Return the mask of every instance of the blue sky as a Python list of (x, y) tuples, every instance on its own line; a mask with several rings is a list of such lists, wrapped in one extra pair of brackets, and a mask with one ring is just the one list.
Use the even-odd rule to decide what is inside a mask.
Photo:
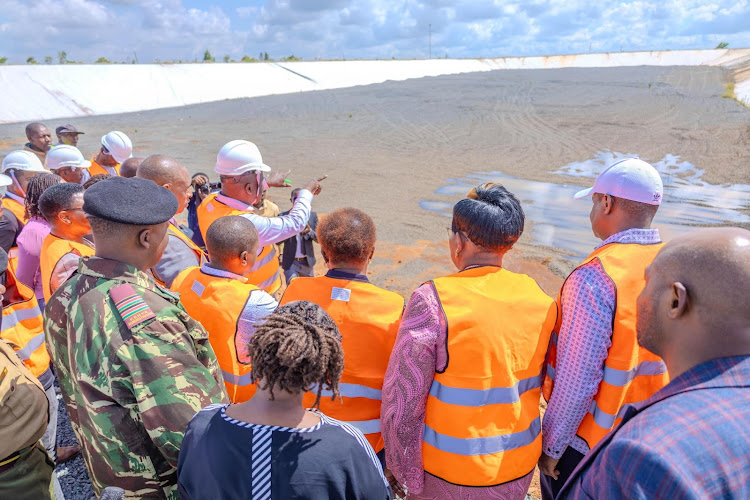
[(6, 56), (11, 63), (22, 63), (31, 55), (41, 62), (48, 55), (56, 61), (58, 51), (65, 50), (69, 59), (90, 63), (102, 56), (114, 61), (129, 61), (136, 56), (140, 62), (201, 59), (206, 48), (219, 60), (228, 54), (233, 60), (266, 52), (274, 59), (293, 54), (310, 61), (319, 58), (427, 58), (429, 24), (432, 29), (432, 57), (489, 57), (617, 51), (711, 48), (724, 41), (736, 48), (750, 46), (750, 0), (583, 1), (579, 0), (280, 0), (258, 1), (218, 0), (1, 0), (0, 5), (0, 57)]

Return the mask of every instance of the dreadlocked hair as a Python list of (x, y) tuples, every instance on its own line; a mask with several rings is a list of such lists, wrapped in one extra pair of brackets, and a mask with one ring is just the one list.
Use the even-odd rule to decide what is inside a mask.
[(323, 388), (332, 392), (332, 400), (340, 398), (339, 383), (344, 367), (344, 359), (341, 336), (335, 323), (327, 313), (318, 305), (308, 301), (295, 301), (282, 306), (266, 318), (265, 322), (257, 328), (248, 345), (248, 351), (252, 365), (252, 378), (261, 390), (269, 390), (272, 400), (274, 387), (292, 393), (304, 392), (311, 389), (315, 391), (317, 396), (313, 407), (318, 408)]
[(25, 217), (27, 220), (33, 217), (44, 218), (38, 206), (38, 202), (39, 198), (45, 190), (54, 185), (64, 182), (60, 176), (50, 173), (40, 173), (31, 177), (26, 190), (25, 205)]

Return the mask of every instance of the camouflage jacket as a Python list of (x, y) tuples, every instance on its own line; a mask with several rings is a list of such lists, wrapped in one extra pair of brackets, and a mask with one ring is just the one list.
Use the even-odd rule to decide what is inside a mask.
[(124, 488), (127, 498), (178, 498), (176, 469), (179, 450), (187, 424), (200, 409), (212, 403), (229, 402), (216, 358), (204, 328), (187, 314), (176, 295), (159, 286), (146, 274), (124, 263), (96, 257), (82, 258), (77, 273), (54, 293), (46, 308), (45, 331), (49, 350), (57, 372), (64, 399), (97, 496), (106, 485)]

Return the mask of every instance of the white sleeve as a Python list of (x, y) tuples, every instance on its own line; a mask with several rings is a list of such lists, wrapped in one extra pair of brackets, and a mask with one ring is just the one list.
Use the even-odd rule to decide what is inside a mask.
[(260, 247), (280, 242), (289, 238), (301, 232), (307, 225), (310, 214), (313, 195), (309, 190), (303, 189), (299, 192), (298, 197), (292, 208), (287, 215), (275, 217), (265, 217), (252, 213), (242, 214), (241, 216), (246, 218), (252, 222), (258, 231)]

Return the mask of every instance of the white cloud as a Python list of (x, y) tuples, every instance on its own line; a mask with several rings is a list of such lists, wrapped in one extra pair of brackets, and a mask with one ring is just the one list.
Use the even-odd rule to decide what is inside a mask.
[(596, 3), (585, 0), (306, 0), (270, 0), (240, 7), (232, 0), (200, 2), (193, 0), (36, 0), (7, 0), (0, 2), (0, 56), (8, 56), (12, 62), (23, 62), (31, 54), (39, 60), (65, 49), (71, 59), (90, 62), (101, 56), (121, 62), (137, 52), (139, 61), (200, 59), (207, 48), (217, 58), (229, 53), (234, 58), (266, 52), (274, 58), (293, 54), (306, 58), (354, 58), (427, 57), (428, 26), (431, 26), (433, 56), (448, 53), (452, 57), (482, 57), (582, 52), (589, 51), (646, 50), (714, 47), (717, 41), (727, 41), (732, 46), (743, 46), (750, 35), (750, 6), (748, 0), (602, 0)]

